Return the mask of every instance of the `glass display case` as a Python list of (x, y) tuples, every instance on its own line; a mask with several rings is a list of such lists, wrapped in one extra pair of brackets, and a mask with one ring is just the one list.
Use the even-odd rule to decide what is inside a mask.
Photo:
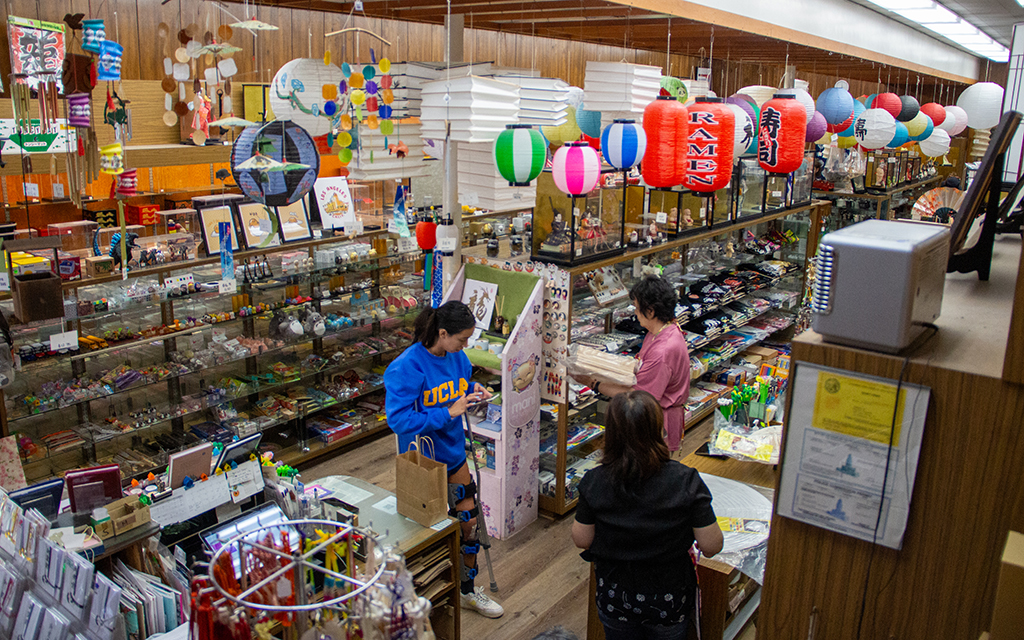
[(733, 186), (733, 198), (736, 204), (735, 208), (736, 218), (741, 219), (762, 214), (764, 210), (764, 205), (766, 173), (759, 165), (755, 156), (744, 156), (739, 159), (734, 169)]
[(649, 189), (647, 193), (647, 212), (654, 220), (660, 232), (664, 234), (666, 238), (675, 238), (688, 228), (683, 223), (682, 208), (680, 204), (682, 194), (681, 190), (667, 189)]
[(184, 208), (159, 211), (157, 215), (157, 234), (161, 235), (177, 233), (184, 233), (191, 234), (195, 239), (196, 244), (202, 243), (202, 233), (198, 213), (195, 209)]
[(791, 194), (789, 198), (789, 206), (794, 207), (801, 206), (810, 203), (812, 199), (815, 164), (816, 157), (814, 151), (807, 151), (804, 156), (804, 160), (801, 165), (793, 175), (791, 189)]
[[(128, 280), (96, 281), (87, 278), (63, 283), (64, 317), (12, 326), (14, 351), (20, 371), (1, 396), (6, 408), (2, 424), (2, 435), (17, 433), (23, 465), (30, 483), (82, 465), (119, 463), (124, 478), (138, 477), (166, 466), (168, 454), (201, 439), (226, 441), (258, 431), (264, 432), (262, 451), (273, 451), (277, 459), (293, 465), (387, 428), (380, 396), (383, 380), (373, 371), (400, 353), (412, 341), (407, 327), (423, 302), (422, 279), (412, 274), (419, 251), (371, 258), (369, 248), (378, 233), (356, 238), (328, 238), (295, 245), (235, 253), (239, 289), (234, 296), (219, 293), (220, 263), (214, 261), (166, 262), (129, 272)], [(335, 417), (354, 427), (341, 439), (321, 440), (305, 418)], [(187, 243), (194, 250), (194, 238), (185, 232), (140, 238), (142, 253)], [(346, 256), (320, 267), (314, 258), (323, 252)], [(363, 254), (354, 249), (357, 243), (368, 248)], [(281, 257), (293, 257), (287, 269)], [(379, 401), (378, 411), (367, 407)]]
[[(572, 198), (558, 190), (549, 171), (544, 171), (538, 179), (536, 207), (533, 214), (532, 255), (534, 260), (565, 265), (575, 265), (621, 254), (625, 249), (625, 226), (622, 187), (600, 185), (587, 195), (579, 198)], [(643, 188), (631, 187), (626, 189), (627, 209), (643, 211)], [(604, 178), (614, 180), (615, 174), (607, 173)]]

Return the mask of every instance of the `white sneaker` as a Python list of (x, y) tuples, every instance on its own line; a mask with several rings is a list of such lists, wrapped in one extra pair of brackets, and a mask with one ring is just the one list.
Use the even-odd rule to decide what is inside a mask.
[(474, 610), (488, 618), (500, 618), (504, 613), (503, 607), (484, 593), (483, 587), (477, 586), (472, 594), (461, 594), (461, 606), (466, 609)]

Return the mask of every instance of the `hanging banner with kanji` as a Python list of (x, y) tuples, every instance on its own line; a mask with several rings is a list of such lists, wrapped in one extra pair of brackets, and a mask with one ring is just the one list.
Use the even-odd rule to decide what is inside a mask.
[(38, 83), (38, 79), (41, 74), (51, 73), (55, 74), (58, 90), (63, 93), (63, 88), (61, 76), (65, 52), (64, 33), (64, 24), (54, 23), (9, 16), (8, 24), (12, 69), (13, 74), (28, 76), (25, 82), (34, 88)]

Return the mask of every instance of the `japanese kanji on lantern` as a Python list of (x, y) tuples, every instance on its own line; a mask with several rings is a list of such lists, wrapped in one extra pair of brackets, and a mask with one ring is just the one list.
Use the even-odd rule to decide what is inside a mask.
[(735, 123), (735, 115), (728, 105), (720, 98), (697, 98), (695, 103), (687, 107), (687, 125), (688, 129), (686, 155), (686, 169), (683, 181), (684, 186), (693, 191), (703, 193), (713, 192), (725, 187), (731, 178), (734, 147)]
[(758, 162), (763, 169), (770, 173), (791, 173), (799, 168), (802, 163), (806, 134), (807, 115), (805, 107), (790, 94), (778, 93), (762, 106), (758, 138)]

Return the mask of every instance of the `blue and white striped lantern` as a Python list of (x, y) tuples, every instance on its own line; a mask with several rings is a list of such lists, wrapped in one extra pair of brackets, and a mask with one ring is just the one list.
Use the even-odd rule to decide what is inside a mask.
[(647, 141), (646, 134), (642, 127), (632, 119), (616, 119), (605, 128), (601, 136), (601, 147), (604, 158), (609, 165), (622, 170), (629, 169), (639, 164), (645, 154)]

